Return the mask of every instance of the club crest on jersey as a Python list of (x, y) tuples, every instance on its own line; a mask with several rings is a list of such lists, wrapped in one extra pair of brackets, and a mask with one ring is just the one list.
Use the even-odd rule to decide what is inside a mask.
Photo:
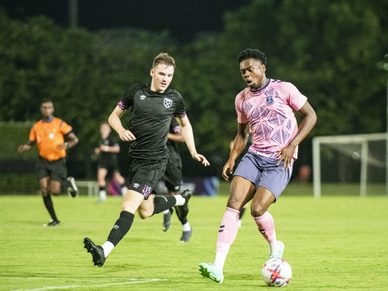
[(271, 96), (266, 96), (266, 104), (271, 105), (274, 103), (273, 97)]
[(272, 105), (274, 102), (274, 98), (272, 94), (272, 90), (271, 92), (266, 91), (268, 92), (265, 92), (266, 98), (266, 104), (268, 105)]
[(164, 98), (163, 103), (165, 107), (166, 108), (170, 108), (172, 106), (173, 102), (172, 100), (168, 98)]

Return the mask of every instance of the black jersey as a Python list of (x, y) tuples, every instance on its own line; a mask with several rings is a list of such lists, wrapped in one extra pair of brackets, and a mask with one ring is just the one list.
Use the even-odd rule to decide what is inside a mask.
[[(101, 151), (98, 158), (99, 163), (116, 163), (117, 161), (117, 155), (116, 153), (108, 152)], [(102, 137), (99, 141), (99, 146), (103, 145), (111, 147), (114, 146), (118, 145), (118, 143), (110, 136), (108, 136), (108, 137), (104, 139)]]
[(166, 144), (167, 140), (167, 136), (172, 118), (176, 116), (185, 117), (185, 108), (184, 101), (180, 93), (173, 89), (169, 88), (163, 93), (154, 92), (150, 90), (150, 85), (142, 84), (136, 84), (128, 89), (117, 105), (123, 110), (131, 109), (131, 115), (128, 128), (135, 136), (136, 140), (130, 142), (129, 147), (129, 156), (134, 158), (151, 160), (168, 159), (168, 150)]

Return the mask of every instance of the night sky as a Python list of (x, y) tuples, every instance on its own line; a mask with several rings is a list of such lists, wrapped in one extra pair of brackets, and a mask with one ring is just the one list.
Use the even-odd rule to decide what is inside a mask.
[[(139, 28), (152, 31), (157, 31), (168, 30), (175, 39), (184, 42), (189, 41), (196, 33), (204, 31), (221, 31), (223, 27), (223, 15), (225, 11), (232, 11), (236, 10), (241, 6), (248, 4), (252, 0), (164, 0), (160, 1), (150, 0), (78, 0), (78, 22), (79, 26), (93, 31), (105, 28), (121, 28), (126, 27), (135, 28)], [(23, 20), (35, 15), (46, 15), (62, 26), (69, 26), (69, 8), (68, 0), (0, 0), (0, 6), (6, 11), (8, 15), (14, 18)]]

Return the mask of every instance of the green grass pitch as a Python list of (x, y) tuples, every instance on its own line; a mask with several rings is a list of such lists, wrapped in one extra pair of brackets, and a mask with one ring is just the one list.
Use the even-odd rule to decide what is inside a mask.
[[(215, 244), (219, 223), (224, 210), (227, 196), (211, 198), (195, 196), (190, 202), (191, 211), (189, 217), (193, 230), (192, 240), (186, 244), (178, 243), (181, 231), (178, 220), (174, 215), (172, 228), (164, 234), (161, 226), (162, 216), (158, 215), (147, 220), (136, 218), (132, 229), (111, 254), (102, 268), (93, 266), (90, 255), (86, 253), (82, 243), (84, 236), (88, 236), (98, 243), (104, 242), (120, 211), (120, 198), (110, 197), (106, 203), (96, 204), (94, 198), (83, 196), (73, 199), (66, 196), (54, 197), (55, 206), (62, 226), (52, 229), (43, 228), (42, 224), (48, 220), (41, 198), (37, 196), (0, 196), (0, 290), (195, 290), (269, 290), (260, 279), (260, 268), (268, 256), (268, 248), (248, 212), (229, 254), (224, 271), (225, 279), (224, 284), (217, 284), (200, 276), (196, 267), (202, 262), (210, 262), (214, 259)], [(388, 197), (323, 197), (317, 200), (310, 196), (295, 196), (286, 194), (270, 210), (274, 217), (278, 236), (286, 245), (285, 258), (293, 267), (293, 278), (287, 290), (388, 290)]]

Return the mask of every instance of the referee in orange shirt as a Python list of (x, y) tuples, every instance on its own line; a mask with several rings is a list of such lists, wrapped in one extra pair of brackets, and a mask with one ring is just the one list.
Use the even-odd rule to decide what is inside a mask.
[(47, 99), (42, 101), (40, 109), (42, 115), (42, 119), (36, 122), (30, 130), (29, 141), (25, 144), (20, 145), (17, 150), (21, 153), (30, 150), (32, 145), (36, 144), (38, 149), (39, 155), (36, 168), (38, 176), (41, 194), (43, 198), (44, 204), (51, 217), (51, 221), (43, 226), (52, 227), (59, 226), (60, 222), (55, 213), (51, 195), (59, 195), (61, 192), (61, 184), (66, 182), (68, 189), (68, 193), (73, 197), (78, 196), (78, 190), (73, 177), (67, 177), (66, 156), (66, 150), (75, 146), (78, 142), (78, 137), (72, 132), (72, 127), (62, 120), (54, 116), (54, 105), (51, 100)]

